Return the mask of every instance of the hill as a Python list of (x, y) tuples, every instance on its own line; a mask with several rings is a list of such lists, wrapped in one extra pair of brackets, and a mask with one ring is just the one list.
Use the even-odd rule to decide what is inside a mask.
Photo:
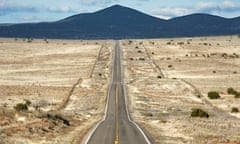
[(7, 25), (0, 25), (0, 37), (20, 37), (43, 38), (72, 39), (117, 39), (140, 38), (151, 38), (174, 37), (199, 36), (224, 35), (240, 34), (240, 17), (231, 19), (227, 19), (222, 17), (204, 14), (194, 14), (175, 18), (168, 20), (161, 19), (148, 15), (136, 10), (118, 5), (115, 5), (108, 8), (92, 13), (87, 13), (75, 15), (55, 22), (51, 22), (15, 24)]

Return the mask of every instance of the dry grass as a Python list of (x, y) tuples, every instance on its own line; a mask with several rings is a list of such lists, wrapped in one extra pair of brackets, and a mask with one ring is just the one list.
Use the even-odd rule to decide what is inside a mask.
[[(238, 75), (240, 60), (238, 57), (240, 45), (239, 37), (235, 36), (231, 37), (217, 37), (195, 38), (164, 39), (144, 40), (135, 40), (130, 44), (126, 41), (122, 41), (122, 45), (124, 52), (125, 81), (127, 85), (127, 90), (129, 98), (130, 108), (133, 118), (143, 126), (151, 135), (155, 143), (225, 143), (233, 141), (238, 142), (240, 124), (238, 119), (230, 115), (238, 116), (239, 114), (234, 114), (230, 113), (233, 106), (239, 108), (239, 100), (227, 94), (227, 88), (232, 87), (239, 90), (239, 73)], [(210, 118), (190, 118), (192, 108), (199, 108), (209, 113)], [(210, 91), (216, 91), (220, 93), (222, 99), (214, 100), (209, 100), (206, 94)], [(138, 57), (144, 57), (146, 61), (140, 61)]]
[[(111, 64), (111, 52), (114, 45), (113, 41), (81, 41), (59, 40), (47, 40), (35, 39), (31, 42), (21, 39), (0, 39), (0, 102), (0, 108), (3, 112), (0, 117), (0, 123), (6, 123), (0, 129), (1, 132), (0, 137), (3, 142), (10, 143), (33, 143), (37, 141), (39, 143), (67, 143), (78, 142), (80, 137), (82, 137), (89, 128), (101, 118), (104, 109), (106, 96), (106, 92), (108, 84)], [(51, 121), (40, 118), (36, 114), (37, 112), (34, 106), (39, 103), (45, 106), (39, 109), (42, 113), (57, 112), (68, 118), (71, 124), (70, 126), (61, 125), (61, 121)], [(13, 108), (17, 103), (24, 103), (24, 100), (28, 100), (32, 103), (29, 108), (28, 112), (16, 114)], [(49, 127), (53, 123), (57, 124), (52, 131)], [(10, 112), (14, 114), (11, 117), (6, 115)], [(15, 130), (18, 129), (16, 133), (10, 133)], [(36, 136), (33, 139), (31, 133)], [(100, 78), (99, 73), (103, 73)], [(18, 120), (22, 121), (19, 124)]]

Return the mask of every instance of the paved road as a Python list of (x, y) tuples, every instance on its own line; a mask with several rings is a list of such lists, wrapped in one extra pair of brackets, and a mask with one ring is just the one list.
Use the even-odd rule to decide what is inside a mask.
[(131, 121), (128, 114), (127, 109), (125, 102), (124, 88), (122, 84), (121, 63), (121, 53), (119, 45), (119, 43), (117, 40), (115, 48), (115, 52), (113, 68), (113, 73), (112, 82), (109, 89), (108, 97), (109, 97), (107, 105), (107, 110), (104, 121), (102, 121), (89, 137), (89, 139), (85, 142), (88, 144), (150, 144), (149, 140), (147, 138), (143, 133), (140, 128)]

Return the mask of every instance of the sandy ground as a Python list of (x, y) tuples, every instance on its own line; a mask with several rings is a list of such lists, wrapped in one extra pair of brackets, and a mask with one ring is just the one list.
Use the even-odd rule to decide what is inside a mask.
[[(108, 86), (109, 76), (111, 70), (112, 48), (115, 42), (107, 41), (89, 41), (45, 40), (38, 39), (34, 40), (22, 39), (0, 39), (0, 111), (0, 143), (45, 143), (75, 143), (80, 141), (90, 127), (91, 128), (101, 117), (104, 109), (106, 96), (106, 91)], [(16, 112), (13, 107), (19, 103), (25, 103), (26, 99), (31, 102), (28, 112)], [(67, 125), (64, 120), (70, 121), (70, 125)], [(36, 108), (39, 104), (40, 106)]]
[[(125, 80), (130, 106), (129, 106), (133, 119), (142, 125), (147, 131), (155, 143), (198, 143), (202, 144), (209, 143), (218, 143), (240, 142), (240, 128), (239, 113), (231, 113), (232, 106), (240, 109), (239, 100), (232, 95), (227, 95), (227, 88), (232, 87), (237, 90), (240, 89), (239, 85), (240, 61), (238, 54), (240, 54), (240, 38), (236, 36), (230, 36), (228, 37), (210, 37), (192, 38), (170, 39), (140, 40), (127, 40), (120, 42), (123, 49), (123, 61), (125, 76)], [(209, 113), (210, 118), (191, 118), (191, 110), (194, 108), (200, 108)], [(220, 93), (221, 98), (217, 100), (210, 100), (207, 96), (208, 91), (216, 91)]]
[[(158, 144), (166, 143), (213, 144), (240, 143), (240, 113), (231, 113), (232, 106), (240, 109), (239, 100), (232, 95), (227, 94), (227, 88), (231, 87), (240, 92), (239, 81), (240, 67), (240, 38), (235, 36), (227, 37), (211, 37), (145, 40), (123, 40), (120, 44), (123, 51), (123, 62), (124, 82), (126, 86), (129, 107), (132, 118), (144, 128), (154, 142)], [(83, 137), (94, 124), (101, 119), (104, 110), (112, 63), (112, 50), (115, 41), (76, 41), (58, 40), (0, 39), (0, 143), (6, 144), (39, 143), (49, 144), (60, 143), (79, 143)], [(192, 108), (200, 108), (209, 113), (210, 118), (194, 118), (190, 117)], [(20, 102), (25, 104), (26, 100), (31, 102), (28, 111), (16, 112), (13, 107)], [(220, 93), (221, 98), (217, 100), (210, 100), (207, 96), (208, 91), (216, 91)]]

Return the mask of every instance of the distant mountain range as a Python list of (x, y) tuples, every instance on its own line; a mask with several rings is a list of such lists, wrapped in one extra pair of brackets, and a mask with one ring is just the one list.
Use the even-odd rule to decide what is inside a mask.
[(210, 15), (206, 14), (195, 14), (179, 17), (174, 18), (169, 20), (160, 19), (143, 13), (136, 10), (118, 5), (115, 5), (108, 8), (92, 13), (79, 14), (54, 22), (31, 23), (17, 24), (0, 24), (0, 37), (9, 37), (32, 38), (43, 38), (66, 39), (118, 39), (141, 38), (152, 38), (175, 37), (209, 36), (223, 35), (227, 35), (240, 34), (240, 17), (229, 19), (217, 16)]

